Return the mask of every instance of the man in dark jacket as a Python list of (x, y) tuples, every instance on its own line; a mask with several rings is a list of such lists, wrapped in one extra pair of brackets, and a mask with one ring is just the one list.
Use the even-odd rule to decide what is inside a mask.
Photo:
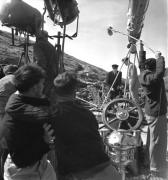
[(95, 117), (92, 112), (87, 109), (80, 103), (75, 99), (75, 94), (78, 82), (76, 78), (75, 74), (66, 72), (57, 76), (54, 81), (55, 89), (58, 96), (58, 104), (57, 111), (53, 120), (53, 127), (55, 132), (56, 142), (56, 149), (58, 165), (58, 172), (60, 176), (60, 180), (64, 179), (69, 180), (78, 180), (80, 179), (85, 180), (89, 179), (90, 180), (120, 180), (121, 178), (118, 173), (112, 165), (109, 158), (105, 152), (104, 149), (103, 143), (98, 130), (98, 123)]
[(163, 80), (165, 69), (165, 64), (164, 57), (160, 56), (159, 58), (157, 55), (157, 59), (152, 58), (148, 59), (145, 61), (142, 59), (140, 66), (140, 82), (145, 94), (146, 99), (145, 106), (145, 111), (146, 119), (149, 123), (148, 133), (147, 140), (147, 144), (149, 152), (149, 156), (150, 166), (151, 176), (157, 177), (166, 176), (166, 160), (167, 138), (167, 122), (166, 118), (167, 108), (167, 102), (165, 90), (164, 80)]
[(55, 100), (52, 90), (54, 87), (53, 82), (54, 78), (58, 75), (59, 67), (59, 61), (58, 54), (55, 47), (48, 41), (48, 33), (45, 31), (39, 31), (36, 35), (36, 41), (33, 47), (33, 61), (45, 70), (46, 75), (44, 85), (44, 93), (51, 103)]
[(121, 96), (121, 91), (120, 87), (121, 89), (122, 76), (122, 72), (119, 72), (118, 70), (118, 66), (117, 64), (113, 64), (112, 67), (113, 70), (108, 73), (106, 78), (106, 82), (109, 87), (110, 88), (111, 88), (110, 94), (110, 98), (111, 100), (117, 97), (117, 96)]
[(45, 154), (50, 150), (49, 145), (47, 139), (45, 142), (44, 135), (45, 135), (43, 125), (48, 122), (49, 118), (48, 108), (49, 104), (48, 99), (42, 98), (43, 94), (44, 81), (45, 73), (39, 66), (35, 65), (25, 65), (20, 68), (15, 72), (14, 77), (14, 84), (17, 90), (18, 90), (18, 94), (14, 94), (10, 97), (6, 106), (5, 113), (3, 120), (3, 126), (0, 137), (4, 134), (7, 144), (9, 154), (5, 164), (5, 170), (4, 175), (5, 179), (16, 180), (27, 180), (31, 178), (33, 180), (40, 179), (47, 180), (56, 180), (56, 176), (54, 171), (52, 167), (46, 158)]
[[(61, 55), (59, 52), (59, 44), (56, 51), (56, 49), (48, 40), (48, 33), (45, 31), (38, 31), (36, 34), (36, 41), (33, 47), (33, 58), (34, 62), (44, 69), (46, 74), (44, 85), (44, 94), (48, 99), (51, 105), (51, 110), (52, 112), (52, 108), (57, 102), (54, 90), (54, 86), (53, 82), (54, 78), (58, 75), (60, 67), (59, 68), (60, 63), (59, 60)], [(56, 160), (55, 153), (52, 151), (51, 150), (48, 156), (51, 162), (55, 169), (56, 169)]]

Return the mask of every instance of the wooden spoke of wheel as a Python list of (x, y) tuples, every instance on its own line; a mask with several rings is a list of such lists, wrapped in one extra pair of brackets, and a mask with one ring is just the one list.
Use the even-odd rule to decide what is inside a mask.
[(116, 117), (107, 122), (110, 124), (116, 121), (117, 120), (119, 119)]
[(133, 118), (138, 120), (138, 117), (136, 117), (131, 115), (128, 117)]
[(131, 124), (127, 121), (127, 124), (131, 130), (133, 128)]
[[(112, 130), (119, 130), (119, 129), (121, 126), (122, 122), (125, 122), (130, 129), (127, 130), (127, 129), (124, 131), (128, 131), (136, 129), (140, 126), (141, 123), (143, 118), (143, 114), (141, 108), (136, 104), (132, 101), (127, 99), (115, 99), (107, 104), (103, 110), (102, 117), (104, 123), (107, 127), (108, 128)], [(108, 117), (115, 116), (117, 112), (116, 113), (114, 113), (110, 112), (111, 108), (112, 110), (115, 109), (117, 111), (118, 111), (120, 107), (128, 111), (129, 115), (128, 119), (123, 120), (125, 121), (118, 119), (120, 118), (115, 117), (110, 120), (108, 120)], [(132, 125), (130, 121), (129, 123), (129, 117), (133, 119), (133, 122), (135, 119), (135, 125)], [(132, 114), (131, 112), (135, 111), (136, 109), (136, 115)], [(115, 128), (119, 127), (118, 128), (118, 129)], [(137, 118), (136, 116), (137, 114)]]
[(128, 112), (131, 112), (137, 109), (137, 107), (133, 107), (133, 108), (128, 110)]
[(117, 127), (114, 129), (117, 130), (119, 129), (121, 125), (121, 121), (116, 117), (108, 121), (108, 126), (109, 124), (110, 128), (112, 128), (114, 127), (110, 124), (117, 122)]

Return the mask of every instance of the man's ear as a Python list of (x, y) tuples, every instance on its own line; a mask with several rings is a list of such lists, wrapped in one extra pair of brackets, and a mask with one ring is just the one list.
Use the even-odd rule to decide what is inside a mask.
[(31, 89), (32, 91), (36, 91), (38, 87), (36, 83)]
[(144, 67), (145, 70), (149, 68), (148, 67), (146, 64)]

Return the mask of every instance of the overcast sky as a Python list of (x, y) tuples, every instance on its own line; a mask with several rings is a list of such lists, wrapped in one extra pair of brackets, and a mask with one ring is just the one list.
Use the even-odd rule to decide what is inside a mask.
[[(126, 54), (128, 50), (126, 47), (128, 43), (127, 37), (123, 36), (119, 34), (115, 34), (112, 36), (108, 36), (106, 30), (109, 25), (126, 33), (127, 13), (128, 6), (129, 0), (81, 0), (77, 2), (79, 2), (80, 14), (80, 22), (79, 37), (73, 43), (69, 41), (66, 45), (66, 52), (73, 52), (73, 54), (82, 59), (102, 67), (107, 70), (111, 69), (111, 64), (116, 63), (121, 64), (121, 60)], [(167, 37), (166, 30), (167, 32), (167, 13), (166, 0), (150, 0), (150, 2), (147, 13), (145, 18), (144, 25), (141, 38), (153, 49), (162, 51), (163, 55), (166, 56), (166, 51), (167, 47), (166, 43)], [(148, 57), (149, 56), (154, 55), (146, 48)], [(76, 53), (76, 47), (78, 48)]]
[[(108, 71), (111, 69), (111, 65), (115, 63), (121, 65), (121, 59), (126, 55), (128, 50), (126, 46), (127, 46), (128, 42), (127, 37), (116, 33), (112, 36), (107, 35), (107, 28), (111, 26), (121, 31), (126, 33), (127, 16), (126, 16), (128, 8), (129, 0), (77, 0), (80, 12), (79, 23), (79, 32), (78, 37), (73, 40), (66, 39), (65, 46), (65, 52), (75, 57), (92, 64), (102, 68)], [(168, 6), (166, 0), (150, 0), (149, 6), (146, 15), (144, 23), (144, 27), (142, 31), (141, 39), (145, 41), (152, 49), (162, 51), (162, 54), (167, 57), (166, 51), (167, 49), (167, 18), (168, 18), (167, 11)], [(52, 21), (48, 18), (46, 18), (45, 28), (49, 33), (50, 35), (57, 34), (59, 27), (53, 25)], [(42, 12), (43, 6), (43, 0), (23, 0), (26, 2), (37, 8)], [(71, 24), (67, 26), (67, 34), (71, 35), (75, 32), (76, 26), (76, 21)], [(154, 55), (147, 49), (146, 49), (148, 57)], [(168, 66), (168, 62), (166, 62), (167, 67)]]

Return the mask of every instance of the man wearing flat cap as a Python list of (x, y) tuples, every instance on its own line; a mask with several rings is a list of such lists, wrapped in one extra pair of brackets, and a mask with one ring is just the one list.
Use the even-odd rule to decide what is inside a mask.
[(111, 100), (117, 97), (118, 95), (119, 97), (121, 93), (120, 86), (121, 88), (122, 76), (122, 72), (118, 71), (118, 66), (117, 64), (113, 64), (112, 67), (112, 71), (111, 71), (107, 74), (106, 81), (107, 84), (111, 90), (110, 93), (110, 98)]
[(161, 53), (157, 53), (155, 57), (156, 58), (142, 59), (140, 57), (140, 65), (139, 63), (140, 71), (140, 77), (139, 79), (145, 95), (145, 114), (147, 122), (149, 122), (148, 130), (147, 143), (147, 150), (148, 150), (147, 154), (149, 154), (149, 159), (150, 177), (156, 177), (168, 179), (166, 174), (167, 170), (166, 163), (167, 138), (167, 121), (166, 117), (167, 109), (167, 101), (166, 97), (164, 79), (163, 80), (165, 69), (165, 61), (163, 56), (161, 56)]

